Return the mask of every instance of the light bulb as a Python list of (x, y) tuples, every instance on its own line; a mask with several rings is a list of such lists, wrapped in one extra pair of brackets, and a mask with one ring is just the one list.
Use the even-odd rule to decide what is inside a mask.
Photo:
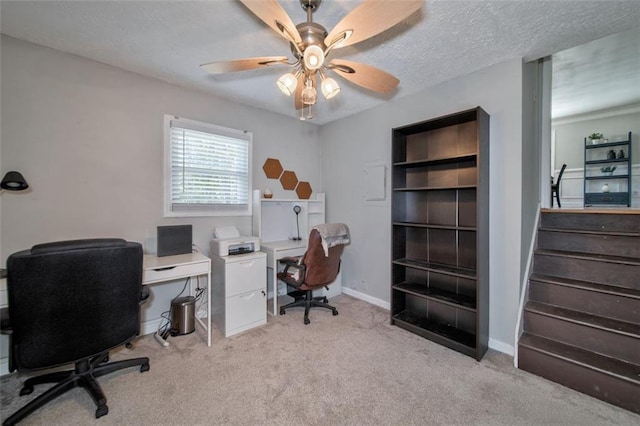
[(304, 64), (307, 69), (312, 70), (316, 70), (322, 67), (325, 59), (323, 49), (316, 45), (311, 45), (305, 49), (304, 54)]
[(289, 97), (293, 92), (294, 93), (297, 86), (297, 78), (291, 73), (287, 73), (280, 77), (277, 81), (277, 85), (282, 92)]
[(321, 89), (323, 94), (326, 99), (330, 99), (335, 96), (339, 93), (341, 89), (337, 83), (334, 79), (329, 77), (322, 80)]
[(306, 85), (301, 94), (302, 102), (305, 105), (312, 105), (316, 103), (317, 99), (317, 94), (316, 90), (313, 86), (311, 80), (307, 80)]

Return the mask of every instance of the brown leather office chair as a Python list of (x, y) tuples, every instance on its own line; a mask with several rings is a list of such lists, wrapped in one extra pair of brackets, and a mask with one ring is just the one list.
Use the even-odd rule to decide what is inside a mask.
[[(343, 224), (324, 224), (313, 228), (310, 232), (307, 251), (301, 258), (284, 258), (279, 261), (285, 265), (285, 270), (277, 274), (279, 279), (296, 289), (288, 294), (296, 300), (280, 308), (280, 315), (284, 315), (287, 309), (295, 307), (305, 307), (304, 323), (309, 325), (309, 312), (312, 307), (321, 307), (331, 310), (333, 315), (338, 315), (337, 309), (328, 304), (327, 296), (313, 297), (313, 291), (329, 285), (335, 280), (340, 269), (341, 257), (345, 244), (349, 242), (349, 234), (348, 227)], [(337, 232), (332, 234), (332, 230)]]
[(551, 179), (551, 207), (553, 207), (554, 203), (554, 194), (557, 201), (558, 207), (561, 207), (560, 196), (559, 192), (560, 188), (560, 184), (562, 177), (562, 176), (567, 165), (563, 164), (560, 171), (558, 175), (558, 177), (555, 183), (553, 183), (553, 176)]

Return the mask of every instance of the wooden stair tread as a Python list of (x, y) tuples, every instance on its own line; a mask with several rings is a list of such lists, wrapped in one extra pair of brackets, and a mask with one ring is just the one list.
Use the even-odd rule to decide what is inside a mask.
[(575, 323), (600, 329), (610, 332), (619, 334), (623, 334), (631, 337), (640, 339), (640, 324), (633, 323), (599, 316), (564, 308), (553, 305), (533, 301), (529, 301), (525, 306), (525, 311), (552, 317), (562, 320), (570, 321)]
[(630, 265), (635, 266), (640, 266), (640, 259), (636, 258), (617, 256), (613, 256), (601, 254), (586, 253), (571, 251), (566, 251), (546, 249), (535, 249), (535, 255), (553, 256), (578, 259), (595, 261)]
[(640, 237), (640, 233), (636, 232), (613, 231), (601, 230), (585, 230), (581, 229), (561, 228), (556, 228), (540, 226), (539, 231), (553, 232), (564, 233), (570, 233), (592, 235), (620, 236), (629, 237)]
[(541, 352), (591, 369), (615, 376), (618, 378), (640, 385), (640, 366), (635, 364), (602, 355), (542, 337), (525, 333), (520, 337), (519, 345), (535, 351)]
[(630, 288), (615, 286), (572, 279), (534, 273), (530, 275), (530, 281), (541, 282), (569, 287), (591, 291), (622, 296), (640, 300), (640, 290)]

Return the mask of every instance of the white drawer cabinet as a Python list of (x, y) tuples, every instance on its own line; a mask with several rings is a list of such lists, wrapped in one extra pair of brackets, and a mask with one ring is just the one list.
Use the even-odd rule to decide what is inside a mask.
[(212, 299), (212, 318), (215, 325), (226, 337), (231, 336), (266, 323), (266, 254), (262, 252), (257, 252), (248, 254), (222, 257), (212, 256), (212, 288), (213, 292)]

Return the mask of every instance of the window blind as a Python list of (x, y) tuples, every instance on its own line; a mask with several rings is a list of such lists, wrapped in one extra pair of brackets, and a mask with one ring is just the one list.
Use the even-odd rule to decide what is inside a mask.
[(172, 212), (208, 212), (222, 214), (249, 214), (251, 185), (250, 179), (251, 157), (251, 135), (244, 132), (220, 128), (183, 120), (171, 120), (169, 136), (170, 140), (170, 208)]

